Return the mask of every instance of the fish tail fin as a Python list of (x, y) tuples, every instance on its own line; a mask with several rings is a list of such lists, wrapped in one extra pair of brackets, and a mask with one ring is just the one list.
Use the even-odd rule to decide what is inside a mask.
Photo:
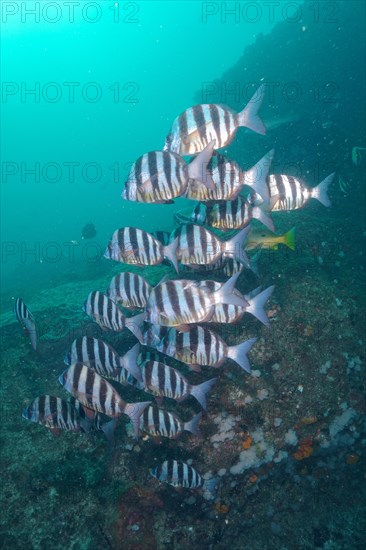
[(177, 273), (178, 273), (178, 263), (176, 255), (176, 251), (178, 244), (178, 237), (177, 237), (168, 245), (163, 247), (163, 255), (171, 261)]
[(117, 419), (115, 418), (113, 419), (102, 426), (101, 429), (105, 435), (107, 439), (108, 443), (111, 448), (114, 448), (115, 444), (115, 441), (114, 434), (117, 424)]
[(204, 410), (207, 410), (206, 395), (210, 390), (216, 382), (217, 378), (214, 378), (209, 380), (198, 385), (192, 386), (191, 389), (190, 394), (196, 398), (196, 399), (200, 404)]
[(239, 261), (248, 268), (250, 265), (249, 260), (244, 250), (244, 246), (246, 242), (251, 228), (250, 229), (250, 224), (243, 229), (232, 238), (229, 240), (223, 242), (223, 251), (225, 256), (233, 257)]
[(252, 213), (254, 218), (258, 220), (264, 225), (271, 231), (274, 232), (275, 230), (274, 224), (270, 216), (261, 208), (257, 206), (256, 205), (253, 209)]
[(140, 382), (142, 381), (142, 376), (141, 371), (137, 363), (137, 359), (140, 352), (140, 344), (138, 343), (130, 349), (120, 360), (121, 366), (125, 368), (134, 378)]
[(264, 324), (265, 326), (269, 326), (269, 320), (267, 315), (264, 309), (264, 306), (266, 302), (272, 294), (275, 287), (272, 285), (261, 292), (249, 300), (249, 307), (246, 308), (246, 312), (251, 314)]
[(208, 189), (212, 190), (216, 187), (214, 182), (211, 176), (207, 171), (207, 166), (211, 159), (214, 150), (215, 140), (212, 140), (192, 161), (187, 167), (187, 173), (189, 178), (192, 179), (197, 180), (204, 184)]
[(284, 236), (284, 244), (290, 248), (291, 250), (295, 250), (295, 227), (292, 227)]
[(202, 416), (202, 412), (201, 412), (197, 414), (191, 419), (191, 420), (185, 423), (184, 424), (184, 430), (190, 432), (196, 436), (200, 438), (201, 434), (199, 427), (199, 424), (201, 420)]
[(266, 129), (264, 124), (258, 114), (260, 108), (263, 101), (265, 90), (265, 86), (263, 83), (256, 91), (246, 106), (237, 116), (237, 122), (238, 126), (243, 126), (248, 128), (261, 135), (266, 135)]
[(244, 370), (249, 373), (251, 373), (251, 369), (247, 354), (249, 352), (253, 345), (257, 340), (257, 338), (254, 338), (247, 340), (238, 345), (234, 346), (229, 346), (227, 356), (234, 361)]
[(26, 328), (29, 334), (32, 346), (35, 351), (37, 347), (37, 337), (35, 324), (33, 320), (26, 317), (23, 321)]
[(150, 405), (152, 401), (147, 401), (149, 402), (145, 402), (127, 403), (125, 406), (124, 411), (123, 409), (124, 414), (128, 415), (130, 419), (136, 439), (138, 439), (139, 431), (139, 423), (140, 417), (146, 407)]
[(257, 162), (254, 166), (244, 173), (243, 180), (243, 184), (249, 187), (255, 191), (263, 200), (267, 205), (270, 201), (269, 191), (267, 183), (267, 179), (271, 163), (273, 159), (274, 153), (274, 149), (272, 149)]
[(142, 342), (143, 344), (143, 335), (141, 329), (141, 328), (146, 317), (146, 313), (144, 311), (143, 313), (135, 315), (135, 316), (128, 318), (126, 318), (125, 323), (126, 327), (134, 334), (141, 344)]
[(215, 498), (217, 493), (217, 489), (220, 479), (219, 477), (214, 477), (207, 480), (205, 480), (203, 487), (204, 492), (206, 492), (208, 497), (211, 499)]
[(262, 253), (262, 249), (261, 248), (257, 248), (259, 249), (251, 256), (250, 261), (250, 269), (255, 275), (259, 276), (259, 261)]
[(321, 182), (315, 187), (311, 191), (311, 197), (317, 200), (322, 203), (326, 207), (331, 206), (331, 202), (328, 196), (328, 188), (334, 179), (335, 173), (333, 173), (328, 176)]
[(82, 429), (85, 433), (89, 434), (92, 426), (92, 422), (91, 421), (88, 417), (85, 417), (80, 420), (80, 425)]
[(222, 303), (240, 306), (241, 307), (246, 307), (248, 304), (247, 300), (241, 295), (235, 292), (235, 286), (238, 279), (241, 273), (241, 270), (230, 277), (225, 283), (215, 294), (215, 303)]

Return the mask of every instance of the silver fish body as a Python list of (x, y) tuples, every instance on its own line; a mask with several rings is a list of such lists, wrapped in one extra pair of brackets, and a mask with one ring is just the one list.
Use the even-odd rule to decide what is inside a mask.
[(138, 228), (126, 227), (125, 228), (117, 229), (113, 234), (110, 240), (104, 255), (105, 258), (132, 265), (144, 266), (147, 265), (160, 265), (163, 261), (165, 257), (169, 259), (177, 270), (177, 262), (175, 253), (177, 241), (174, 241), (167, 246), (163, 246), (160, 242), (147, 232)]
[(256, 92), (247, 105), (244, 110), (239, 113), (235, 113), (227, 107), (221, 105), (211, 104), (205, 104), (197, 105), (186, 110), (174, 120), (171, 130), (165, 142), (164, 150), (168, 150), (183, 155), (193, 155), (198, 153), (204, 149), (210, 142), (214, 140), (216, 149), (229, 145), (234, 138), (237, 130), (240, 126), (244, 126), (253, 130), (261, 134), (265, 134), (265, 128), (261, 120), (257, 114), (263, 100), (264, 94), (264, 84)]

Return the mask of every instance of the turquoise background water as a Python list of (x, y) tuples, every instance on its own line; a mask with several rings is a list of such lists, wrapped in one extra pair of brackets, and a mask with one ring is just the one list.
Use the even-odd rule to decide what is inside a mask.
[[(39, 22), (23, 9), (8, 18), (3, 27), (3, 116), (3, 161), (7, 163), (3, 174), (1, 227), (3, 241), (13, 244), (3, 247), (3, 292), (22, 285), (47, 284), (62, 273), (72, 273), (90, 263), (85, 257), (92, 258), (102, 251), (113, 230), (126, 225), (138, 225), (145, 229), (171, 229), (174, 206), (139, 205), (123, 202), (120, 196), (129, 165), (144, 152), (161, 149), (172, 122), (177, 115), (193, 103), (194, 94), (234, 64), (243, 52), (245, 46), (253, 42), (260, 32), (268, 32), (274, 23), (262, 16), (257, 23), (246, 23), (241, 17), (238, 24), (232, 15), (223, 24), (219, 13), (203, 20), (204, 9), (202, 2), (102, 2), (83, 10), (76, 6), (72, 23), (68, 7), (59, 2), (59, 9), (40, 7)], [(68, 262), (70, 246), (62, 243), (74, 240), (80, 242), (81, 228), (91, 220), (97, 227), (96, 247), (90, 245), (83, 257), (82, 245), (73, 247), (76, 260)], [(39, 183), (28, 170), (33, 170), (39, 162)], [(37, 89), (37, 96), (21, 93), (26, 90)], [(70, 164), (76, 162), (73, 181)], [(34, 255), (25, 251), (35, 249), (40, 252)], [(49, 22), (60, 17), (59, 22)]]

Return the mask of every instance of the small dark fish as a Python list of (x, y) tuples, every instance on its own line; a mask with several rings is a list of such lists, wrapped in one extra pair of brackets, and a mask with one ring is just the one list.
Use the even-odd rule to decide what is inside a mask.
[(263, 100), (265, 88), (262, 84), (243, 110), (238, 114), (233, 112), (227, 107), (214, 104), (202, 104), (189, 108), (174, 120), (171, 131), (165, 141), (164, 150), (168, 150), (183, 155), (194, 155), (200, 152), (213, 140), (215, 140), (215, 149), (221, 148), (230, 144), (234, 138), (237, 130), (241, 126), (246, 127), (260, 134), (264, 135), (266, 131), (263, 123), (257, 114)]
[(96, 412), (83, 406), (80, 402), (73, 397), (69, 397), (69, 401), (75, 408), (82, 419), (87, 432), (92, 431), (90, 430), (102, 431), (105, 435), (109, 443), (114, 447), (114, 434), (117, 424), (117, 419), (115, 418), (112, 419), (102, 413)]
[(165, 482), (175, 487), (182, 487), (190, 489), (196, 489), (201, 488), (213, 498), (216, 493), (216, 489), (218, 482), (218, 478), (211, 478), (206, 480), (191, 466), (178, 460), (166, 460), (150, 471), (151, 475), (160, 481)]
[(268, 176), (267, 183), (270, 198), (269, 203), (269, 210), (274, 211), (295, 210), (303, 207), (309, 199), (313, 198), (322, 203), (325, 207), (329, 207), (331, 203), (327, 194), (328, 188), (334, 179), (335, 173), (332, 173), (320, 183), (316, 187), (310, 188), (300, 179), (292, 176), (282, 175), (277, 174)]
[(60, 375), (59, 381), (66, 391), (70, 392), (80, 403), (89, 409), (102, 413), (110, 417), (115, 418), (125, 414), (129, 417), (133, 426), (136, 436), (138, 436), (139, 426), (139, 418), (143, 411), (151, 402), (128, 403), (124, 401), (113, 386), (92, 369), (80, 363), (77, 363), (72, 365)]
[(82, 310), (89, 316), (104, 330), (110, 330), (116, 332), (122, 332), (126, 326), (141, 342), (142, 340), (141, 327), (144, 321), (145, 317), (144, 313), (127, 318), (119, 308), (116, 303), (104, 294), (98, 291), (92, 291), (85, 302)]
[(250, 225), (248, 225), (233, 237), (231, 239), (224, 241), (220, 239), (212, 232), (202, 226), (194, 224), (187, 224), (181, 226), (178, 233), (178, 243), (176, 252), (178, 260), (184, 265), (206, 265), (216, 263), (223, 257), (231, 257), (249, 267), (249, 260), (243, 249), (250, 229)]
[(73, 404), (61, 398), (49, 395), (44, 395), (34, 399), (26, 409), (22, 413), (23, 418), (27, 419), (33, 422), (43, 425), (57, 433), (60, 430), (78, 431), (82, 430), (88, 432), (88, 424), (81, 418)]
[(155, 361), (148, 361), (142, 365), (142, 371), (144, 387), (145, 391), (159, 398), (168, 397), (180, 402), (192, 395), (200, 404), (206, 411), (206, 395), (218, 379), (214, 378), (195, 386), (190, 384), (185, 377), (176, 370), (162, 363)]
[(90, 222), (85, 225), (81, 232), (81, 235), (82, 239), (90, 239), (95, 237), (96, 235), (96, 230), (94, 224)]
[(178, 271), (176, 255), (176, 251), (177, 241), (175, 240), (167, 246), (163, 246), (160, 242), (147, 232), (137, 228), (126, 227), (116, 230), (113, 234), (104, 255), (105, 258), (128, 264), (141, 266), (150, 265), (160, 265), (166, 257), (172, 262), (177, 272)]
[(156, 231), (152, 231), (151, 234), (154, 238), (158, 240), (163, 246), (167, 246), (170, 245), (172, 233), (168, 231), (164, 231), (158, 230)]
[(228, 303), (243, 306), (247, 305), (246, 300), (235, 293), (235, 285), (240, 273), (238, 273), (232, 277), (216, 292), (212, 292), (201, 283), (197, 281), (185, 280), (176, 280), (163, 282), (154, 288), (150, 295), (146, 310), (146, 321), (150, 323), (165, 326), (171, 326), (182, 327), (186, 325), (207, 321), (213, 313), (213, 305), (220, 303)]
[(141, 381), (141, 373), (136, 361), (140, 351), (140, 345), (137, 344), (121, 357), (117, 353), (110, 345), (99, 339), (84, 336), (74, 340), (68, 353), (65, 358), (65, 362), (68, 366), (74, 363), (83, 363), (89, 366), (102, 376), (112, 378), (116, 375), (116, 371), (122, 371), (123, 376), (119, 376), (127, 384), (129, 380), (129, 375)]
[(189, 431), (198, 437), (200, 433), (198, 425), (202, 417), (202, 413), (198, 413), (188, 422), (181, 421), (176, 415), (153, 405), (151, 405), (144, 410), (140, 418), (140, 430), (150, 435), (159, 437), (176, 438), (180, 436), (183, 431)]
[(186, 191), (189, 180), (194, 179), (200, 181), (202, 185), (212, 189), (214, 186), (212, 179), (206, 172), (207, 166), (212, 156), (214, 143), (212, 141), (204, 150), (199, 153), (191, 163), (187, 165), (179, 155), (170, 151), (155, 151), (144, 154), (133, 164), (122, 194), (123, 198), (130, 201), (135, 201), (145, 203), (169, 203), (175, 198), (183, 195)]
[(26, 305), (21, 298), (17, 298), (15, 301), (13, 310), (18, 320), (22, 326), (29, 334), (31, 341), (32, 346), (35, 351), (37, 347), (37, 336), (35, 323), (34, 318), (32, 314)]
[(205, 366), (217, 368), (223, 365), (226, 359), (231, 359), (239, 365), (246, 372), (250, 373), (251, 369), (247, 355), (252, 346), (256, 342), (256, 338), (250, 339), (234, 346), (228, 346), (222, 338), (217, 334), (209, 329), (198, 326), (193, 326), (186, 332), (181, 332), (170, 328), (168, 335), (156, 346), (157, 350), (167, 355), (192, 366), (194, 370), (200, 370), (199, 366)]
[(124, 272), (113, 277), (108, 288), (107, 293), (108, 297), (112, 299), (115, 303), (120, 303), (124, 308), (128, 309), (145, 308), (150, 293), (152, 289), (151, 285), (141, 276), (135, 273), (128, 272)]
[(207, 171), (214, 183), (214, 189), (208, 189), (200, 182), (196, 180), (190, 180), (185, 196), (188, 199), (204, 202), (217, 201), (228, 201), (236, 199), (240, 193), (244, 193), (246, 187), (249, 192), (258, 194), (263, 200), (269, 202), (268, 189), (266, 181), (274, 154), (274, 150), (271, 150), (265, 155), (251, 168), (247, 171), (243, 171), (237, 163), (219, 154), (215, 155), (208, 164)]

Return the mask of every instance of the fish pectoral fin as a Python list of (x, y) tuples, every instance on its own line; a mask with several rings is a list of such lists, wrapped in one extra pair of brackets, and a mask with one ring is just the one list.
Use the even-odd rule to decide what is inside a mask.
[(188, 324), (182, 324), (175, 327), (173, 328), (179, 332), (184, 332), (182, 333), (188, 332), (190, 328)]
[(280, 195), (278, 194), (271, 196), (270, 201), (270, 210), (272, 210), (280, 198)]

